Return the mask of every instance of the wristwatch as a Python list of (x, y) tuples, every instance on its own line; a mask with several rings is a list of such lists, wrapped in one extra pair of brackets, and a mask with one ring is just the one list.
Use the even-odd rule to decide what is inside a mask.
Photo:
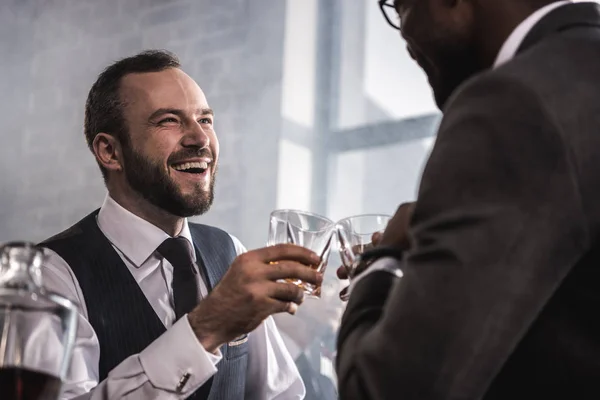
[(366, 251), (359, 255), (355, 261), (352, 270), (353, 272), (352, 277), (355, 277), (367, 269), (372, 264), (379, 259), (385, 257), (389, 257), (397, 259), (399, 261), (403, 261), (404, 252), (398, 248), (392, 247), (378, 247)]

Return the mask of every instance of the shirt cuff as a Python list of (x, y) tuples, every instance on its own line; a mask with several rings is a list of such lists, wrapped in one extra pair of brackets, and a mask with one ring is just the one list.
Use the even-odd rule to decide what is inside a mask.
[(139, 354), (140, 363), (151, 384), (156, 387), (165, 390), (183, 394), (192, 393), (210, 379), (217, 371), (216, 365), (222, 358), (222, 353), (218, 350), (216, 355), (208, 352), (204, 349), (196, 337), (189, 323), (187, 316), (183, 316), (174, 325)]
[(384, 271), (389, 273), (399, 278), (403, 277), (403, 274), (400, 268), (401, 263), (398, 259), (390, 257), (384, 257), (372, 263), (367, 270), (360, 274), (351, 281), (348, 291), (350, 296), (353, 289), (360, 280), (372, 273), (376, 271)]

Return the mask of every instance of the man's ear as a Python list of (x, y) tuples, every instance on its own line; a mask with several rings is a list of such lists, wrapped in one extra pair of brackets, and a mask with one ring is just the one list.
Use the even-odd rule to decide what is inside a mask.
[(113, 172), (123, 171), (123, 165), (122, 148), (119, 141), (112, 135), (101, 132), (96, 135), (92, 144), (92, 149), (99, 164), (108, 171), (115, 171)]

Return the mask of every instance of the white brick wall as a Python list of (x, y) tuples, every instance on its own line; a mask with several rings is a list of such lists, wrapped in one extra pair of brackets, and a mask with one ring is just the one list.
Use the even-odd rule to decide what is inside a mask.
[(281, 129), (280, 103), (283, 44), (284, 3), (265, 0), (56, 0), (3, 0), (0, 4), (0, 116), (1, 126), (0, 167), (4, 172), (0, 181), (0, 242), (17, 239), (40, 240), (67, 227), (100, 205), (104, 195), (104, 187), (92, 155), (87, 149), (83, 135), (83, 111), (87, 93), (99, 72), (112, 61), (149, 48), (166, 48), (178, 54), (186, 71), (200, 83), (217, 115), (216, 124), (221, 144), (221, 161), (215, 205), (201, 220), (221, 227), (237, 235), (251, 247), (264, 245), (267, 218), (276, 201), (276, 174), (278, 139)]

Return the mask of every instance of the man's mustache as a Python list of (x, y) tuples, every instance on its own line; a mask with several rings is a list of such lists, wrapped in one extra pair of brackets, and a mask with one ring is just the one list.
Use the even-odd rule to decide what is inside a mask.
[(187, 160), (193, 158), (210, 158), (211, 160), (215, 160), (209, 148), (202, 148), (200, 149), (186, 149), (173, 154), (169, 158), (169, 164), (177, 163), (178, 162)]

